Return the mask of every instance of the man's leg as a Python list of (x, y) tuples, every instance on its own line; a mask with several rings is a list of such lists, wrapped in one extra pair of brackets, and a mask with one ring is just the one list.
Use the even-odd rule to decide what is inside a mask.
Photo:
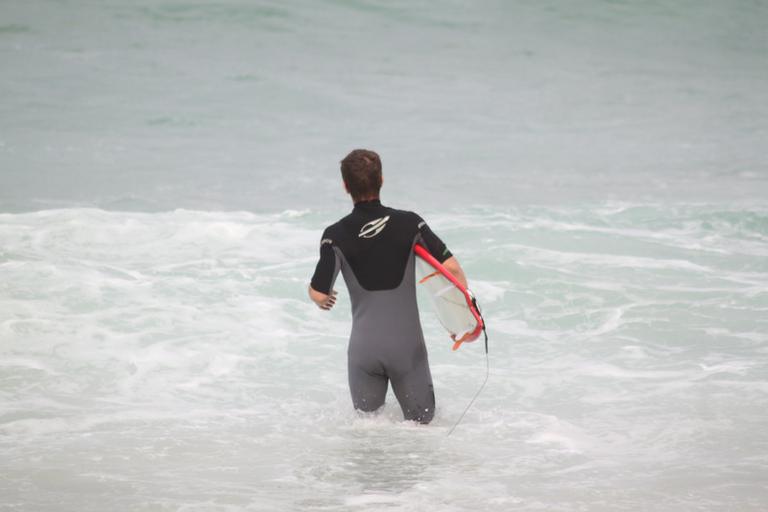
[(405, 419), (427, 424), (433, 419), (435, 410), (435, 395), (428, 363), (426, 357), (409, 371), (391, 378), (393, 390), (401, 406)]
[(358, 411), (369, 412), (377, 410), (384, 404), (388, 386), (388, 379), (382, 368), (378, 369), (367, 368), (359, 362), (350, 358), (348, 364), (348, 376), (351, 395), (354, 407)]

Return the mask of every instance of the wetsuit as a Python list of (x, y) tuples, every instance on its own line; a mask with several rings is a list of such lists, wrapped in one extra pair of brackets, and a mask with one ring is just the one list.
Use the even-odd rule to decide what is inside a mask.
[(419, 318), (416, 298), (413, 245), (419, 241), (441, 263), (452, 256), (443, 243), (417, 214), (385, 207), (377, 200), (356, 203), (352, 213), (326, 229), (321, 239), (320, 258), (311, 282), (312, 289), (329, 295), (339, 271), (343, 274), (351, 299), (353, 321), (348, 350), (348, 377), (354, 408), (364, 411), (374, 411), (383, 405), (389, 381), (401, 406), (405, 419), (428, 423), (434, 415), (435, 400), (427, 354)]

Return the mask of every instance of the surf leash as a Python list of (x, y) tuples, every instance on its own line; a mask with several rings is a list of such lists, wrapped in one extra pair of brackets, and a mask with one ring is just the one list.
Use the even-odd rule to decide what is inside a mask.
[(468, 411), (471, 408), (475, 401), (484, 389), (489, 379), (490, 372), (490, 368), (488, 348), (488, 338), (485, 321), (483, 317), (474, 295), (472, 295), (472, 302), (480, 317), (482, 324), (482, 328), (484, 336), (484, 342), (486, 365), (486, 375), (480, 387), (475, 394), (458, 419), (448, 432), (447, 436), (451, 435), (461, 422)]

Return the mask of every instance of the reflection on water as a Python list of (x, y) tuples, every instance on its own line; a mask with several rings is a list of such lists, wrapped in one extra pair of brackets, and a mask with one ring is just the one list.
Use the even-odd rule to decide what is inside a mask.
[[(388, 498), (398, 502), (401, 495), (410, 491), (415, 487), (432, 481), (445, 467), (442, 430), (399, 421), (398, 419), (380, 416), (375, 418), (355, 418), (350, 424), (326, 438), (324, 443), (315, 446), (300, 456), (296, 470), (296, 476), (302, 484), (317, 490), (312, 497), (298, 500), (296, 504), (305, 507), (317, 507), (346, 504), (363, 504), (367, 499), (380, 503), (386, 502)], [(327, 496), (322, 489), (328, 489)]]

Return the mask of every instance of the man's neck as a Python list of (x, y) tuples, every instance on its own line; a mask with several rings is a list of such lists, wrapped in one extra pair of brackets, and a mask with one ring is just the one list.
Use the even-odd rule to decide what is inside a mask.
[(380, 199), (377, 195), (377, 197), (373, 197), (361, 199), (354, 202), (354, 206), (364, 205), (369, 204), (380, 204)]

